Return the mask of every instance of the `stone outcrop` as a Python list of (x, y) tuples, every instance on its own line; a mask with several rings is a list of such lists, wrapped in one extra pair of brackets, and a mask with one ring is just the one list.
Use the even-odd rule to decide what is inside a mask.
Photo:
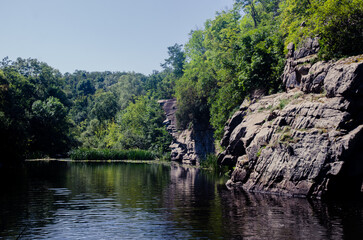
[(180, 162), (186, 164), (199, 165), (199, 160), (205, 158), (208, 153), (215, 153), (214, 145), (213, 130), (209, 126), (199, 125), (192, 125), (187, 129), (178, 129), (176, 121), (175, 113), (177, 109), (177, 104), (176, 99), (169, 99), (167, 100), (160, 100), (159, 103), (163, 108), (166, 115), (166, 119), (164, 122), (167, 128), (168, 132), (172, 135), (173, 139), (170, 146), (171, 150), (171, 160)]
[(289, 45), (288, 57), (282, 79), (286, 88), (286, 92), (268, 96), (244, 102), (240, 108), (226, 124), (225, 131), (221, 144), (225, 149), (218, 157), (219, 164), (229, 166), (232, 170), (231, 179), (227, 182), (227, 187), (241, 187), (247, 191), (264, 192), (287, 195), (320, 198), (331, 194), (356, 193), (361, 193), (363, 174), (363, 55), (348, 58), (337, 61), (323, 62), (316, 62), (316, 52), (318, 47), (313, 39), (303, 49), (297, 52), (293, 52), (293, 46)]

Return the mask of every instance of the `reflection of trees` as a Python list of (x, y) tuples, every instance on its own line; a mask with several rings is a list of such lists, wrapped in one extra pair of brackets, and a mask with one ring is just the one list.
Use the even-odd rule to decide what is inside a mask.
[(166, 189), (163, 197), (164, 201), (164, 205), (170, 209), (174, 209), (181, 206), (192, 205), (195, 201), (195, 196), (194, 192), (195, 184), (195, 180), (200, 170), (196, 168), (185, 168), (176, 164), (171, 166), (170, 177), (170, 183)]
[(53, 203), (61, 198), (67, 198), (68, 194), (59, 194), (56, 197), (51, 189), (60, 185), (64, 180), (64, 172), (65, 168), (59, 168), (59, 166), (48, 167), (48, 164), (40, 163), (35, 165), (31, 165), (26, 168), (18, 168), (11, 171), (0, 171), (0, 187), (1, 191), (0, 198), (0, 236), (12, 237), (16, 238), (22, 231), (29, 232), (31, 228), (36, 228), (52, 222), (53, 216), (56, 209)]
[[(229, 238), (280, 239), (331, 239), (352, 238), (363, 235), (363, 204), (362, 199), (355, 201), (325, 202), (275, 196), (276, 195), (251, 194), (236, 190), (230, 191), (213, 177), (195, 168), (184, 168), (178, 165), (169, 166), (142, 164), (111, 164), (55, 163), (49, 164), (35, 162), (33, 166), (14, 172), (0, 172), (0, 186), (2, 191), (0, 195), (0, 238), (4, 236), (17, 236), (27, 225), (29, 226), (25, 233), (34, 236), (45, 226), (52, 225), (59, 214), (74, 215), (72, 219), (82, 221), (82, 214), (89, 209), (97, 211), (104, 211), (105, 214), (118, 208), (134, 213), (141, 212), (148, 216), (160, 216), (161, 236), (169, 236), (174, 233), (192, 238)], [(102, 204), (102, 200), (108, 202), (113, 204)], [(69, 220), (70, 216), (64, 216)], [(15, 180), (9, 182), (10, 178)]]
[(190, 233), (195, 237), (208, 237), (212, 238), (216, 236), (220, 236), (222, 224), (221, 223), (221, 203), (219, 198), (216, 194), (216, 185), (215, 179), (209, 177), (197, 168), (189, 167), (183, 167), (176, 164), (171, 166), (170, 175), (170, 183), (164, 191), (163, 201), (163, 206), (167, 209), (166, 213), (166, 218), (174, 223), (176, 228), (186, 229), (184, 230), (191, 229)]
[(72, 194), (76, 195), (82, 193), (90, 193), (99, 194), (99, 197), (111, 197), (116, 199), (122, 206), (132, 208), (141, 208), (145, 210), (148, 210), (156, 207), (157, 202), (149, 200), (160, 195), (164, 186), (166, 186), (169, 181), (169, 175), (166, 167), (162, 165), (156, 164), (151, 165), (147, 164), (127, 164), (123, 163), (107, 164), (84, 164), (80, 163), (70, 168), (69, 172), (67, 174), (67, 187), (72, 190)]
[[(2, 171), (0, 185), (2, 192), (0, 196), (0, 236), (15, 237), (26, 227), (25, 234), (36, 234), (34, 229), (40, 228), (54, 221), (54, 216), (60, 208), (62, 211), (93, 208), (89, 205), (93, 199), (113, 198), (120, 204), (112, 206), (120, 206), (126, 208), (136, 208), (154, 212), (161, 203), (150, 199), (160, 198), (163, 189), (169, 181), (169, 168), (162, 165), (134, 164), (95, 164), (44, 162), (28, 163), (28, 167), (5, 175)], [(14, 179), (10, 184), (9, 179)], [(66, 213), (72, 214), (72, 211)]]

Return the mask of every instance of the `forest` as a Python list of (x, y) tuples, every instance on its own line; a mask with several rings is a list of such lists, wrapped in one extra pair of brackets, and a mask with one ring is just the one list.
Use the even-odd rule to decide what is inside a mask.
[(171, 139), (163, 124), (164, 114), (157, 101), (161, 99), (176, 98), (178, 103), (177, 119), (179, 127), (183, 128), (200, 122), (210, 124), (215, 131), (215, 140), (221, 139), (225, 122), (245, 98), (249, 98), (258, 91), (268, 94), (282, 91), (280, 76), (283, 70), (288, 43), (293, 42), (296, 48), (308, 37), (319, 37), (319, 60), (330, 60), (363, 53), (363, 0), (236, 0), (230, 10), (216, 13), (214, 19), (206, 20), (203, 28), (190, 30), (188, 42), (181, 44), (177, 43), (167, 48), (169, 57), (161, 64), (162, 70), (146, 75), (133, 72), (90, 72), (78, 70), (73, 73), (60, 73), (56, 68), (32, 58), (11, 60), (6, 57), (0, 62), (0, 119), (1, 151), (6, 158), (1, 158), (2, 163), (14, 163), (26, 158), (55, 157), (67, 156), (72, 149), (141, 149), (153, 152), (159, 157), (167, 156)]

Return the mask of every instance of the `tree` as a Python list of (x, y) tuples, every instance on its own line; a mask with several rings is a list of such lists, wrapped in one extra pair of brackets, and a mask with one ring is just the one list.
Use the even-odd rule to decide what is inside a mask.
[(177, 78), (181, 77), (183, 74), (185, 59), (185, 55), (182, 49), (182, 46), (184, 45), (175, 44), (175, 45), (168, 47), (168, 52), (169, 58), (165, 59), (165, 63), (161, 64), (161, 66), (165, 69), (171, 68), (173, 72)]
[(164, 118), (164, 114), (160, 106), (156, 101), (151, 99), (146, 96), (140, 96), (135, 99), (135, 103), (131, 102), (124, 111), (121, 112), (116, 122), (111, 122), (108, 126), (106, 131), (105, 140), (107, 146), (113, 148), (122, 148), (126, 149), (133, 148), (147, 149), (159, 152), (163, 152), (168, 151), (168, 147), (171, 141), (170, 137), (163, 124)]
[(19, 159), (29, 156), (36, 152), (49, 155), (66, 152), (72, 145), (73, 137), (71, 133), (71, 125), (67, 118), (68, 110), (70, 103), (65, 94), (61, 89), (63, 85), (61, 73), (44, 63), (40, 62), (35, 59), (23, 59), (19, 58), (15, 61), (7, 61), (7, 63), (2, 65), (0, 80), (1, 84), (0, 91), (0, 119), (1, 149), (4, 154)]
[(68, 120), (67, 115), (67, 110), (63, 104), (58, 99), (53, 97), (50, 97), (44, 101), (39, 100), (35, 101), (32, 105), (32, 117), (30, 121), (31, 125), (31, 150), (35, 152), (37, 151), (45, 153), (52, 155), (63, 153), (68, 150), (72, 142), (69, 130), (67, 131), (71, 126)]
[(84, 96), (94, 94), (96, 90), (92, 83), (89, 79), (84, 79), (86, 80), (81, 80), (77, 85), (77, 90), (79, 95), (83, 95)]
[(254, 26), (256, 29), (260, 21), (259, 15), (256, 9), (256, 6), (255, 6), (258, 1), (254, 0), (236, 0), (237, 5), (238, 4), (241, 4), (242, 7), (246, 13), (250, 14), (252, 18), (254, 23)]
[(129, 73), (129, 74), (121, 76), (116, 84), (113, 85), (109, 88), (112, 93), (118, 98), (118, 103), (120, 110), (121, 110), (125, 109), (128, 105), (131, 100), (133, 102), (136, 97), (145, 94), (144, 85), (145, 80), (146, 82), (146, 77), (142, 74), (133, 73)]
[[(328, 0), (323, 4), (319, 5), (314, 13), (313, 18), (308, 23), (308, 25), (316, 35), (320, 36), (320, 43), (321, 49), (318, 54), (325, 59), (337, 58), (345, 56), (357, 55), (363, 53), (363, 2), (360, 0)], [(315, 26), (317, 28), (313, 30)]]
[(115, 117), (116, 114), (118, 110), (117, 100), (113, 93), (109, 92), (105, 92), (107, 93), (102, 93), (96, 96), (94, 101), (94, 105), (91, 111), (91, 115), (98, 119), (100, 122), (108, 120), (110, 120)]

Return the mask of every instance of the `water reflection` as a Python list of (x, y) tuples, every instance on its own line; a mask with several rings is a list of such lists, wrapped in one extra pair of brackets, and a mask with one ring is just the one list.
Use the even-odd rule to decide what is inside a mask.
[(0, 179), (1, 194), (0, 199), (0, 239), (14, 239), (22, 233), (22, 239), (110, 239), (121, 238), (125, 239), (146, 238), (181, 239), (300, 239), (340, 239), (363, 235), (362, 201), (323, 202), (300, 199), (286, 198), (270, 195), (248, 194), (242, 191), (230, 191), (225, 188), (223, 178), (218, 178), (195, 168), (185, 168), (178, 165), (169, 166), (145, 164), (93, 164), (56, 162), (54, 163), (29, 163), (23, 169), (11, 172), (1, 172)]

